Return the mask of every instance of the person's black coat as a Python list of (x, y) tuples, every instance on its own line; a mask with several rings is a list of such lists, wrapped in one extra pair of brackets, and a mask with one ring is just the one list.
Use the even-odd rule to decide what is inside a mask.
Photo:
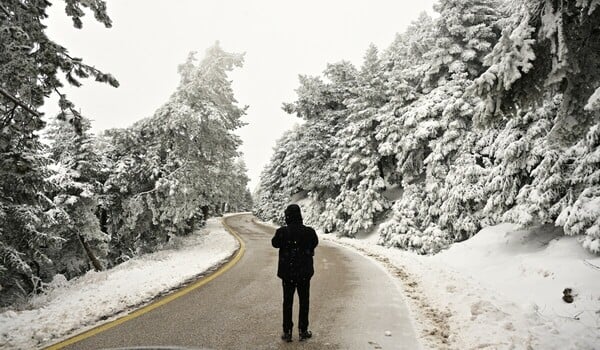
[(303, 225), (301, 222), (289, 222), (287, 226), (283, 226), (277, 229), (272, 241), (272, 246), (279, 249), (279, 258), (277, 276), (283, 280), (288, 281), (303, 281), (308, 280), (313, 276), (314, 272), (313, 261), (314, 251), (318, 244), (318, 238), (314, 229)]

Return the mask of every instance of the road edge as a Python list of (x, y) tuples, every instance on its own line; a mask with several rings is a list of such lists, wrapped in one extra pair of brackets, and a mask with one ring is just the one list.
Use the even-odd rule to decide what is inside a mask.
[(137, 309), (123, 316), (109, 322), (103, 323), (83, 332), (70, 337), (57, 343), (41, 348), (47, 350), (52, 350), (61, 349), (65, 347), (76, 343), (117, 326), (151, 311), (193, 291), (203, 286), (224, 273), (232, 267), (237, 264), (245, 252), (245, 243), (238, 233), (226, 223), (226, 219), (245, 214), (241, 213), (221, 218), (221, 223), (227, 232), (233, 236), (238, 241), (238, 248), (230, 257), (215, 270), (206, 275), (201, 277), (196, 281), (180, 289), (176, 289), (171, 293)]

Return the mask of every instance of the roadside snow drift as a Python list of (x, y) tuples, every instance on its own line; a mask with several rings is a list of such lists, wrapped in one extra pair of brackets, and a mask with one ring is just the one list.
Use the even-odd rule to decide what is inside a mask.
[[(565, 236), (551, 225), (529, 230), (519, 230), (513, 224), (501, 224), (483, 229), (471, 239), (457, 244), (434, 256), (425, 256), (375, 245), (372, 237), (361, 240), (322, 235), (321, 237), (356, 249), (386, 265), (391, 273), (403, 281), (405, 295), (417, 324), (425, 348), (445, 349), (600, 349), (600, 257), (585, 251), (575, 237)], [(572, 304), (563, 301), (563, 291), (571, 288)]]
[(187, 238), (176, 238), (172, 248), (132, 259), (106, 271), (98, 272), (90, 271), (86, 275), (68, 281), (59, 274), (51, 283), (47, 292), (32, 299), (27, 310), (17, 311), (10, 310), (0, 313), (0, 348), (15, 348), (28, 349), (50, 344), (61, 338), (97, 325), (101, 320), (119, 318), (134, 307), (148, 302), (162, 293), (168, 291), (197, 276), (219, 264), (237, 249), (238, 243), (222, 226), (219, 218), (208, 219), (206, 227)]

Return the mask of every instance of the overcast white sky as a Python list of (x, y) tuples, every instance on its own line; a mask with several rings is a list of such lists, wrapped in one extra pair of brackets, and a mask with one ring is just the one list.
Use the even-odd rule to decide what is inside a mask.
[[(64, 1), (55, 0), (49, 12), (48, 29), (49, 36), (68, 48), (72, 56), (83, 57), (86, 62), (114, 75), (122, 85), (117, 89), (87, 80), (81, 88), (71, 88), (64, 90), (87, 117), (93, 119), (93, 130), (98, 131), (115, 127), (125, 127), (142, 118), (151, 116), (156, 109), (167, 100), (178, 84), (177, 66), (184, 61), (190, 51), (198, 51), (200, 59), (206, 49), (219, 39), (222, 49), (231, 52), (246, 52), (245, 65), (231, 75), (236, 96), (241, 105), (249, 105), (249, 109), (244, 121), (249, 124), (238, 131), (244, 142), (241, 150), (249, 170), (250, 190), (254, 189), (261, 171), (271, 155), (275, 140), (299, 120), (281, 111), (281, 102), (293, 102), (299, 74), (319, 75), (327, 64), (347, 59), (360, 66), (365, 49), (372, 42), (382, 50), (391, 43), (396, 33), (401, 31), (423, 11), (431, 13), (434, 0), (407, 1), (377, 0), (362, 1), (336, 0), (307, 0), (299, 1), (269, 0), (253, 1), (243, 0), (108, 0), (108, 11), (114, 26), (108, 30), (95, 21), (91, 15), (85, 17), (83, 30), (74, 29), (64, 13)], [(47, 102), (44, 111), (51, 116), (56, 113), (55, 100)]]

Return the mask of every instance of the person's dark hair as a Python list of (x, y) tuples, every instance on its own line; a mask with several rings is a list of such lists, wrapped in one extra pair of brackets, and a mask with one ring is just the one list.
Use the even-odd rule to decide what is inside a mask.
[(285, 220), (286, 224), (302, 224), (302, 220), (301, 210), (299, 206), (295, 204), (291, 204), (286, 208), (284, 212), (285, 216)]

